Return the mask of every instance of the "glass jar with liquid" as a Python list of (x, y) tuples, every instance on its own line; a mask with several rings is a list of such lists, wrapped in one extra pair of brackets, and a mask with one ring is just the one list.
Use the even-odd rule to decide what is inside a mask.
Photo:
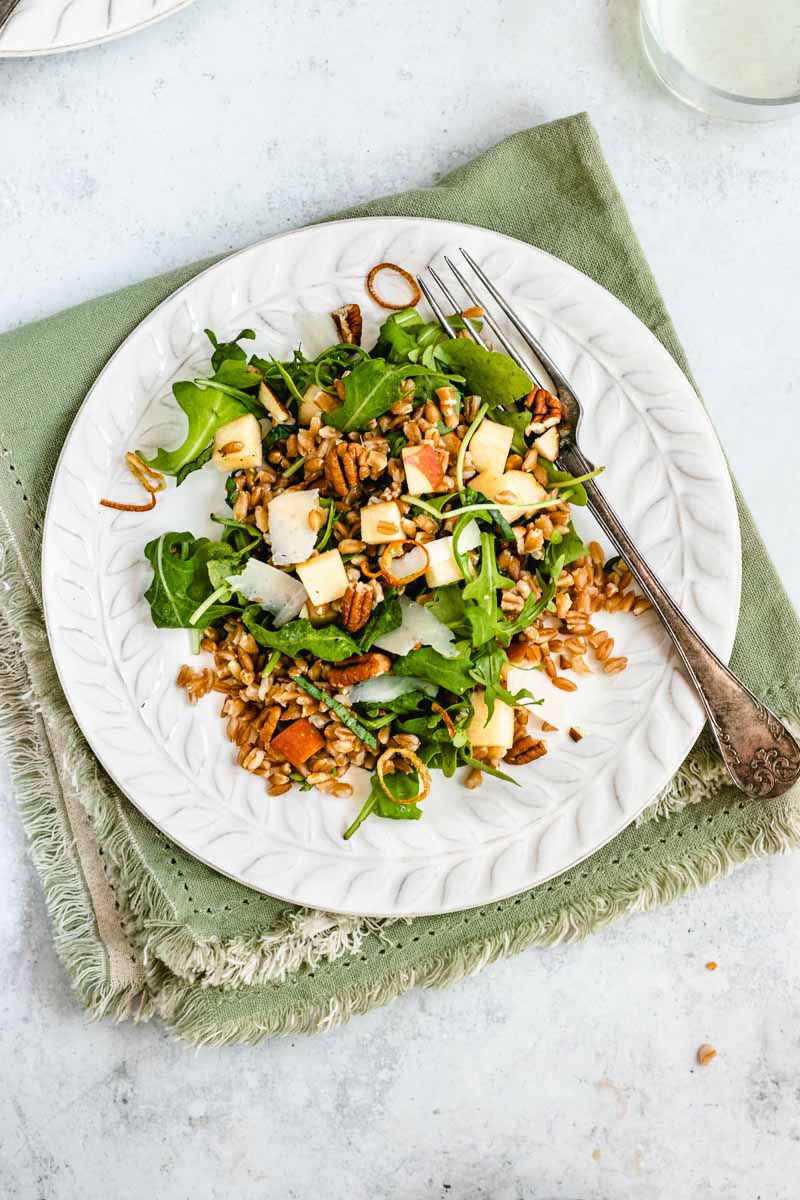
[(800, 111), (800, 0), (640, 0), (641, 33), (646, 53), (660, 79), (678, 98), (710, 114), (741, 120), (765, 120)]

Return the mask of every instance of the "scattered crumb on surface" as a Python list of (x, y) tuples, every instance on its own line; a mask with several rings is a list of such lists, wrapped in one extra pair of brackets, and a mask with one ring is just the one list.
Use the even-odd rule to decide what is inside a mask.
[(705, 1067), (709, 1065), (717, 1055), (717, 1050), (707, 1042), (699, 1047), (696, 1057), (698, 1064)]
[(575, 727), (570, 727), (568, 731), (570, 738), (576, 743), (580, 741), (584, 736), (582, 732), (579, 728)]
[(714, 961), (710, 961), (705, 964), (707, 970), (712, 971), (716, 970), (718, 964)]
[(546, 720), (542, 718), (541, 724), (541, 728), (543, 732), (557, 732), (558, 728), (550, 723)]
[(601, 1158), (601, 1151), (598, 1149), (594, 1149), (592, 1152), (592, 1157), (595, 1162), (599, 1162)]

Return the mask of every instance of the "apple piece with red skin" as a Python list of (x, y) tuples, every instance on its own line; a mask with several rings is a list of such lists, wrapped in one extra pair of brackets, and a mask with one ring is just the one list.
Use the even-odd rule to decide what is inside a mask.
[(321, 733), (305, 718), (301, 718), (291, 723), (272, 739), (271, 747), (284, 757), (289, 763), (296, 767), (301, 766), (324, 746), (325, 740)]
[(443, 483), (448, 455), (446, 450), (438, 449), (429, 443), (424, 442), (416, 445), (404, 447), (401, 452), (407, 481), (407, 492), (411, 495), (421, 495), (436, 491)]

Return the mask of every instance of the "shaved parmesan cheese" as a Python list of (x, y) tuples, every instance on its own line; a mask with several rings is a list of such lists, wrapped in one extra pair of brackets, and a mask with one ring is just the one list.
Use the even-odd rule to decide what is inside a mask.
[(437, 618), (429, 609), (418, 603), (401, 595), (399, 602), (402, 612), (402, 622), (398, 628), (376, 640), (375, 646), (403, 657), (422, 644), (431, 647), (444, 657), (453, 657), (458, 655), (454, 645), (455, 634)]
[(273, 562), (277, 565), (287, 565), (303, 562), (311, 556), (318, 533), (310, 527), (309, 515), (319, 508), (319, 490), (312, 489), (307, 491), (286, 491), (268, 503), (269, 529)]
[(412, 676), (403, 677), (386, 674), (365, 680), (352, 686), (349, 691), (349, 699), (351, 703), (384, 703), (392, 701), (400, 695), (419, 690), (432, 697), (436, 695), (438, 689), (436, 685), (427, 680)]
[(227, 581), (231, 587), (249, 601), (260, 605), (271, 614), (276, 629), (297, 617), (308, 598), (305, 588), (298, 580), (268, 564), (251, 557), (240, 574), (228, 577)]

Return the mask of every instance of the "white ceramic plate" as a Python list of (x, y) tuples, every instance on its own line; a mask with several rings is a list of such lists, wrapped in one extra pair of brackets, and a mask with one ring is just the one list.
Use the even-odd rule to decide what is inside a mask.
[(0, 57), (20, 57), (49, 54), (84, 48), (138, 31), (188, 5), (193, 0), (22, 0), (0, 32)]
[[(50, 641), (67, 698), (92, 748), (121, 789), (170, 840), (244, 884), (301, 904), (337, 911), (387, 915), (431, 914), (486, 903), (530, 887), (580, 861), (631, 822), (669, 780), (702, 728), (702, 712), (652, 615), (601, 617), (630, 663), (623, 675), (585, 678), (571, 696), (552, 689), (541, 672), (525, 673), (522, 683), (545, 695), (544, 713), (560, 728), (546, 757), (518, 771), (522, 789), (487, 777), (477, 792), (434, 772), (434, 787), (420, 822), (369, 820), (349, 843), (340, 836), (361, 802), (310, 792), (268, 798), (262, 782), (237, 767), (218, 714), (221, 698), (214, 694), (192, 709), (173, 682), (180, 663), (189, 661), (186, 631), (156, 631), (142, 596), (151, 575), (142, 546), (171, 528), (218, 536), (207, 514), (224, 510), (224, 479), (210, 468), (193, 474), (148, 514), (113, 513), (98, 506), (101, 496), (134, 495), (122, 458), (127, 448), (179, 444), (184, 420), (171, 396), (171, 383), (208, 370), (207, 326), (226, 339), (248, 325), (257, 331), (256, 351), (287, 355), (300, 338), (312, 354), (332, 341), (331, 309), (357, 299), (365, 311), (365, 345), (384, 316), (364, 294), (368, 267), (386, 259), (416, 271), (463, 243), (498, 282), (574, 381), (586, 408), (585, 449), (597, 462), (608, 464), (602, 485), (668, 587), (716, 651), (728, 658), (736, 629), (740, 580), (739, 530), (731, 484), (715, 434), (692, 389), (662, 346), (628, 310), (590, 279), (540, 250), (482, 229), (441, 222), (397, 218), (347, 221), (301, 230), (261, 243), (214, 266), (180, 289), (143, 321), (107, 364), (74, 421), (53, 480), (44, 536), (43, 584)], [(590, 516), (578, 509), (575, 522), (586, 539), (597, 534)], [(577, 745), (565, 735), (570, 723), (586, 734)]]

